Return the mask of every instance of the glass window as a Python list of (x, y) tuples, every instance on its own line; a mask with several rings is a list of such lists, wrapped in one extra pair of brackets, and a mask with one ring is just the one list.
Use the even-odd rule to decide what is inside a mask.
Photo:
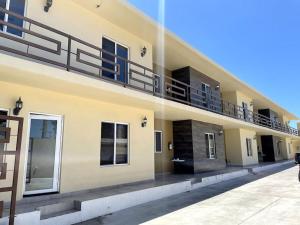
[(248, 138), (246, 138), (247, 153), (247, 156), (251, 157), (252, 155), (253, 157), (252, 143), (252, 139)]
[[(0, 120), (0, 127), (7, 127), (7, 121), (5, 120)], [(8, 112), (4, 110), (0, 110), (0, 115), (3, 116), (7, 116), (8, 114)], [(5, 149), (5, 145), (4, 143), (0, 143), (0, 152), (3, 152)], [(0, 139), (4, 139), (6, 135), (5, 132), (0, 132)], [(0, 155), (0, 163), (1, 163), (5, 162), (3, 160), (3, 155)]]
[(128, 125), (115, 123), (102, 122), (101, 131), (101, 144), (100, 161), (100, 165), (128, 164)]
[(157, 153), (161, 153), (162, 151), (162, 131), (155, 131), (155, 141), (154, 139), (155, 143), (155, 152)]
[[(6, 8), (6, 0), (0, 0), (0, 7), (2, 8)], [(1, 12), (0, 13), (0, 20), (3, 20), (4, 22), (5, 18), (5, 14)], [(4, 31), (3, 30), (3, 26), (4, 25), (0, 24), (0, 30)]]
[(208, 156), (209, 159), (215, 159), (216, 157), (216, 149), (215, 134), (211, 133), (207, 133), (206, 135), (205, 133), (206, 144)]
[[(4, 8), (13, 12), (21, 15), (24, 16), (25, 6), (25, 0), (0, 0), (0, 7)], [(15, 17), (13, 16), (3, 14), (5, 13), (0, 13), (0, 20), (3, 20), (11, 24), (15, 25), (19, 27), (23, 27), (23, 20)], [(6, 26), (0, 25), (0, 30), (19, 36), (22, 36), (22, 31)]]

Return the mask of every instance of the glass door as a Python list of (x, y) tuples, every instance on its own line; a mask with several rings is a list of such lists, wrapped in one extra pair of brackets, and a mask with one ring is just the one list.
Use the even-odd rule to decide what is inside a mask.
[(113, 41), (103, 37), (102, 40), (102, 49), (104, 50), (102, 54), (102, 66), (103, 68), (102, 72), (102, 76), (112, 79), (120, 81), (124, 83), (128, 83), (128, 78), (127, 80), (128, 72), (128, 64), (127, 59), (128, 61), (129, 55), (128, 48), (124, 46)]
[(60, 116), (32, 115), (30, 115), (28, 150), (25, 191), (25, 195), (45, 193), (58, 192), (59, 190), (59, 179), (60, 161), (61, 139), (61, 131), (62, 121)]

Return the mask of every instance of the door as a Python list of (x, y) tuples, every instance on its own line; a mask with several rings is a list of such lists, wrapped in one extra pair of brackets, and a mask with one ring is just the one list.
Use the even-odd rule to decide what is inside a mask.
[(61, 138), (62, 120), (60, 116), (34, 115), (30, 115), (28, 150), (27, 165), (26, 176), (25, 195), (38, 194), (44, 193), (59, 192), (59, 182), (60, 160), (61, 142)]
[(242, 101), (243, 113), (243, 119), (248, 120), (248, 107), (247, 103), (243, 102)]
[(128, 63), (127, 61), (129, 57), (128, 50), (128, 48), (124, 46), (113, 41), (103, 37), (102, 40), (102, 48), (104, 51), (102, 54), (102, 68), (103, 66), (102, 76), (112, 79), (120, 81), (124, 83), (128, 83)]
[(274, 162), (275, 160), (274, 148), (273, 141), (273, 137), (271, 136), (261, 136), (261, 141), (263, 157), (263, 162)]

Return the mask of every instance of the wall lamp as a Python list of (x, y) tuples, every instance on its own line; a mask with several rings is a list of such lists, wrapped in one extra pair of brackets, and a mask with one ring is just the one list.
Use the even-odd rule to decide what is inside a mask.
[(18, 114), (19, 116), (19, 113), (23, 107), (23, 103), (21, 99), (21, 97), (18, 97), (20, 98), (16, 101), (15, 108), (13, 110), (13, 114), (17, 116)]
[(224, 131), (222, 130), (220, 130), (219, 133), (219, 135), (223, 135)]
[(145, 116), (142, 121), (141, 125), (142, 127), (146, 127), (147, 125), (147, 117)]
[(220, 85), (218, 85), (214, 88), (217, 90), (221, 89), (220, 88)]
[(253, 101), (251, 101), (250, 104), (251, 108), (254, 104)]
[(147, 48), (144, 46), (141, 50), (141, 57), (144, 57), (145, 56), (147, 52)]
[(53, 3), (53, 0), (46, 0), (46, 5), (44, 7), (44, 11), (47, 12), (48, 12)]

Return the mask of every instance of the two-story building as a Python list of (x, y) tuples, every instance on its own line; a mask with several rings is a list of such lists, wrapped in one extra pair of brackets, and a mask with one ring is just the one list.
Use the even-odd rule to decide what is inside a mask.
[[(299, 119), (215, 63), (170, 32), (165, 30), (133, 7), (122, 1), (70, 0), (0, 0), (0, 115), (16, 115), (24, 118), (24, 127), (22, 137), (17, 198), (20, 199), (24, 196), (57, 192), (64, 193), (101, 187), (153, 179), (156, 173), (196, 173), (222, 169), (229, 165), (245, 166), (257, 164), (261, 161), (273, 161), (292, 158), (291, 141), (300, 139), (298, 130), (288, 126), (288, 121)], [(9, 157), (1, 157), (1, 173), (6, 175), (6, 180), (0, 180), (1, 187), (11, 182), (12, 170), (9, 165), (14, 160)], [(20, 96), (23, 105), (19, 112), (13, 109)], [(9, 151), (9, 144), (0, 144), (0, 152)], [(0, 200), (8, 201), (9, 195), (0, 193)], [(4, 119), (0, 124), (3, 128), (9, 125)]]

